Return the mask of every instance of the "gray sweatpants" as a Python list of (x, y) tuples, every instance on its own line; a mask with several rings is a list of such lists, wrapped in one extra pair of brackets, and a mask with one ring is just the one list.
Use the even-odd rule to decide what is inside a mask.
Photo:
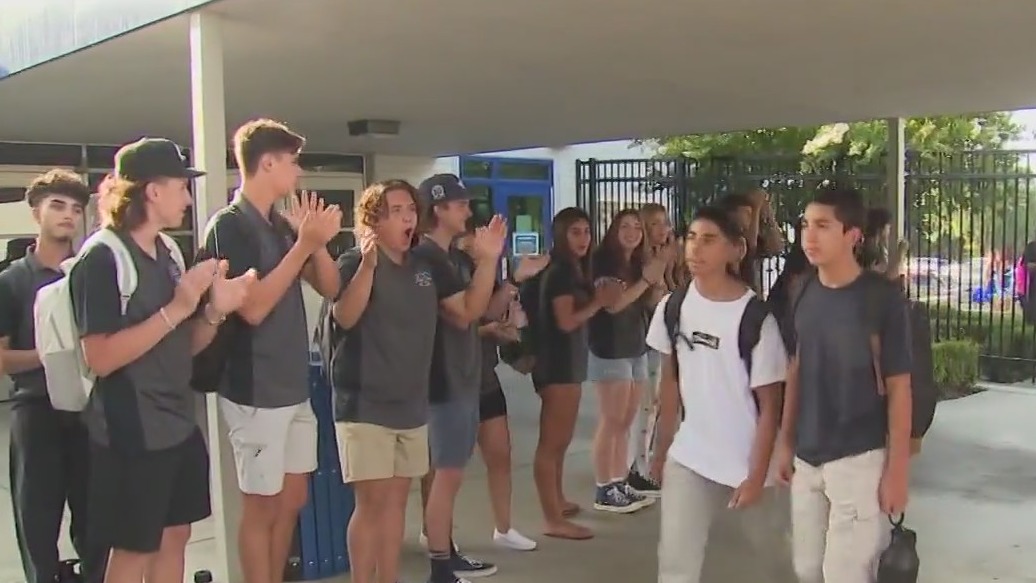
[(743, 554), (747, 561), (760, 561), (764, 563), (759, 570), (770, 575), (766, 583), (785, 583), (793, 580), (787, 526), (776, 497), (776, 488), (766, 488), (761, 500), (748, 508), (735, 510), (726, 509), (735, 489), (707, 479), (669, 458), (664, 467), (661, 504), (661, 527), (659, 548), (658, 583), (699, 583), (710, 533), (714, 520), (724, 511), (733, 513), (750, 546)]

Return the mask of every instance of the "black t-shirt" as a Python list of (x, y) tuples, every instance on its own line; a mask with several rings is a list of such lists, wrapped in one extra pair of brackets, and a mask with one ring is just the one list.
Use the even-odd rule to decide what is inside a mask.
[[(589, 349), (597, 357), (605, 359), (617, 359), (632, 358), (642, 355), (646, 350), (647, 321), (645, 315), (644, 296), (640, 297), (622, 310), (613, 314), (603, 310), (598, 311), (589, 321)], [(610, 277), (620, 279), (627, 285), (632, 285), (637, 282), (640, 274), (634, 273), (624, 273), (622, 267), (613, 254), (600, 248), (593, 256), (592, 272), (595, 278)]]
[[(887, 403), (878, 391), (868, 337), (871, 330), (881, 334), (880, 366), (885, 378), (911, 372), (911, 351), (906, 302), (896, 287), (873, 272), (864, 271), (858, 279), (843, 288), (826, 288), (814, 277), (805, 283), (793, 317), (790, 346), (799, 352), (799, 406), (796, 431), (796, 455), (805, 462), (815, 466), (884, 447), (888, 430)], [(867, 315), (866, 304), (868, 295), (881, 293), (881, 312), (875, 315)], [(867, 317), (877, 318), (877, 322), (864, 322)]]
[(570, 260), (555, 258), (541, 276), (544, 289), (543, 303), (540, 307), (543, 326), (539, 332), (536, 363), (534, 371), (534, 381), (543, 384), (571, 384), (585, 382), (587, 374), (588, 339), (588, 327), (583, 325), (570, 332), (565, 332), (558, 328), (552, 301), (558, 297), (573, 296), (577, 311), (591, 300), (593, 290), (592, 283), (584, 277)]

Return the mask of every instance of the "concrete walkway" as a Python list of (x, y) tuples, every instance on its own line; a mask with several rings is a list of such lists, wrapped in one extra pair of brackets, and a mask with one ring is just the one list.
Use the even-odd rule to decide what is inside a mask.
[[(915, 466), (913, 496), (907, 524), (919, 532), (923, 583), (1036, 583), (1036, 393), (993, 391), (941, 404), (935, 425)], [(645, 582), (655, 578), (658, 506), (631, 516), (605, 516), (589, 511), (581, 520), (596, 531), (596, 539), (583, 542), (556, 541), (539, 536), (539, 510), (532, 481), (530, 465), (536, 438), (537, 400), (526, 378), (505, 373), (514, 439), (514, 523), (518, 529), (540, 541), (540, 549), (530, 554), (497, 550), (489, 540), (492, 530), (484, 472), (480, 462), (471, 468), (456, 521), (458, 543), (470, 554), (499, 564), (500, 572), (490, 579), (496, 583), (632, 581)], [(713, 583), (783, 583), (784, 579), (771, 577), (731, 524), (720, 523), (716, 528), (704, 580)], [(588, 456), (596, 404), (591, 393), (586, 391), (578, 433), (567, 467), (569, 496), (588, 507), (592, 481)], [(22, 582), (8, 503), (0, 505), (0, 583)], [(412, 500), (408, 530), (411, 540), (404, 557), (404, 581), (424, 582), (428, 564), (417, 542), (419, 504), (417, 495)], [(188, 573), (206, 566), (214, 549), (209, 523), (197, 524), (188, 555)], [(7, 490), (6, 454), (0, 456), (1, 486)], [(6, 409), (1, 417), (3, 441), (7, 439)], [(786, 541), (775, 540), (775, 547), (780, 548)]]

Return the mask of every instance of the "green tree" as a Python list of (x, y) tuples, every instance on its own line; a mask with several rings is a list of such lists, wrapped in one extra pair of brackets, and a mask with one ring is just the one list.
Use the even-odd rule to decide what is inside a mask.
[[(819, 126), (790, 127), (709, 134), (664, 137), (644, 141), (655, 146), (661, 156), (682, 156), (700, 159), (719, 156), (801, 156), (807, 168), (825, 167), (825, 162), (837, 159), (849, 159), (859, 164), (881, 163), (887, 143), (888, 129), (884, 120), (831, 124)], [(925, 156), (935, 156), (969, 150), (1001, 148), (1005, 143), (1020, 136), (1023, 128), (1014, 122), (1009, 112), (912, 118), (906, 120), (905, 135), (908, 149)]]
[[(1030, 172), (1027, 166), (1021, 169), (1019, 154), (1010, 152), (991, 153), (1020, 136), (1023, 130), (1007, 112), (909, 118), (905, 126), (905, 139), (910, 156), (908, 167), (909, 225), (911, 239), (941, 255), (973, 255), (990, 246), (1016, 248), (1023, 244), (1036, 222), (1036, 199), (1029, 195), (1030, 189), (999, 177)], [(737, 190), (763, 185), (773, 192), (778, 201), (778, 218), (789, 223), (799, 216), (816, 185), (833, 178), (855, 185), (875, 204), (885, 204), (885, 158), (889, 126), (882, 120), (754, 130), (711, 134), (666, 136), (641, 142), (656, 149), (659, 157), (683, 157), (697, 160), (701, 169), (690, 182), (693, 196), (707, 198), (724, 190)]]

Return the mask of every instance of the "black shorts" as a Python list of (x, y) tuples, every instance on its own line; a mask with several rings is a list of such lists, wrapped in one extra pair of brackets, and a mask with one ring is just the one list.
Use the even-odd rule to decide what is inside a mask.
[(497, 418), (507, 416), (507, 405), (504, 393), (501, 388), (491, 391), (482, 393), (480, 397), (479, 418), (481, 423), (487, 421)]
[(202, 434), (198, 429), (181, 444), (163, 450), (126, 454), (93, 443), (91, 450), (89, 501), (91, 535), (97, 543), (117, 549), (141, 553), (152, 553), (159, 549), (164, 528), (191, 524), (211, 515), (209, 492), (209, 457)]

